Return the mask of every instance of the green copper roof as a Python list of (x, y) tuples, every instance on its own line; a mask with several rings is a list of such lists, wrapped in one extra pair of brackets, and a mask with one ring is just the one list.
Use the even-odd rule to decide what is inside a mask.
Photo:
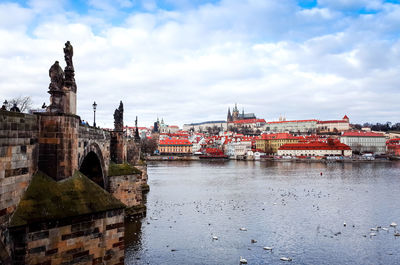
[(39, 172), (33, 176), (31, 182), (23, 196), (17, 208), (10, 221), (10, 227), (15, 227), (37, 222), (53, 220), (111, 210), (125, 208), (126, 206), (112, 195), (103, 189), (84, 175), (77, 171), (74, 176), (62, 181), (57, 182), (43, 173)]

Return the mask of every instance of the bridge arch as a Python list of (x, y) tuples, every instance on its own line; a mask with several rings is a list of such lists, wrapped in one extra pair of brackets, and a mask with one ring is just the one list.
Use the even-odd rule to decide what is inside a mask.
[(78, 165), (79, 170), (93, 181), (103, 188), (107, 190), (108, 184), (106, 172), (106, 168), (102, 152), (98, 144), (94, 142), (85, 147), (83, 154), (80, 155)]

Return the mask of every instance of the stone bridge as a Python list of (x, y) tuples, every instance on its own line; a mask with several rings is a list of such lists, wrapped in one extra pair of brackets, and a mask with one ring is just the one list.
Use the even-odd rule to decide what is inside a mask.
[[(145, 164), (139, 160), (139, 144), (132, 139), (127, 139), (123, 132), (123, 108), (122, 101), (114, 113), (115, 125), (113, 132), (81, 124), (80, 118), (76, 113), (76, 87), (72, 62), (72, 53), (68, 55), (68, 48), (64, 49), (67, 66), (64, 73), (57, 62), (50, 68), (50, 105), (45, 112), (29, 114), (0, 110), (0, 260), (0, 264), (58, 264), (62, 261), (67, 263), (114, 264), (123, 262), (123, 221), (126, 207), (143, 210), (143, 187), (147, 187), (147, 176)], [(63, 244), (69, 238), (75, 238), (70, 243)], [(63, 235), (61, 231), (70, 231)]]

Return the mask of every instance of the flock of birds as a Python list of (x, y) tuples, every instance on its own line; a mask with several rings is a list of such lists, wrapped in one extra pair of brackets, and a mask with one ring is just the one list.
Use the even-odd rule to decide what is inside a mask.
[[(300, 205), (306, 210), (322, 216), (330, 212), (330, 208), (325, 202), (335, 200), (341, 200), (340, 195), (335, 194), (331, 195), (329, 189), (318, 190), (318, 185), (313, 188), (308, 188), (300, 185), (289, 188), (282, 187), (269, 187), (266, 182), (264, 199), (256, 201), (252, 198), (247, 200), (246, 195), (239, 198), (224, 200), (215, 197), (205, 199), (194, 194), (193, 198), (201, 198), (189, 201), (185, 200), (178, 203), (174, 201), (166, 201), (160, 198), (152, 201), (148, 208), (150, 217), (146, 221), (147, 225), (161, 226), (166, 226), (172, 229), (184, 224), (180, 223), (186, 221), (186, 215), (194, 219), (199, 219), (199, 215), (204, 217), (204, 222), (200, 225), (205, 226), (213, 227), (215, 222), (221, 221), (220, 215), (225, 218), (235, 220), (235, 216), (242, 215), (250, 217), (252, 215), (258, 216), (259, 212), (255, 213), (253, 209), (257, 209), (266, 213), (279, 213), (283, 208), (290, 209), (293, 204), (296, 208)], [(275, 254), (271, 258), (285, 262), (300, 260), (300, 257), (293, 256), (293, 253), (281, 252), (278, 246), (262, 246), (256, 244), (259, 248), (261, 252), (265, 251), (265, 255), (269, 256), (268, 251)], [(380, 231), (393, 232), (394, 237), (400, 237), (400, 233), (397, 229), (397, 224), (393, 222), (389, 225), (370, 228), (369, 237), (374, 238)], [(218, 232), (215, 234), (211, 233), (211, 241), (223, 242), (224, 236)], [(247, 264), (249, 257), (238, 256), (240, 264)], [(238, 229), (243, 232), (248, 230), (245, 226)], [(344, 231), (335, 233), (331, 231), (334, 236), (340, 235)], [(253, 230), (250, 224), (245, 223), (251, 232)], [(180, 250), (179, 247), (170, 249), (173, 252)], [(207, 220), (207, 217), (216, 217), (216, 220)], [(368, 237), (368, 234), (362, 232), (360, 236)], [(256, 239), (251, 239), (252, 244), (258, 243)], [(345, 187), (350, 192), (354, 192), (351, 188)], [(340, 221), (336, 223), (339, 228), (342, 222)], [(160, 219), (164, 222), (152, 222)], [(343, 227), (349, 226), (344, 222)], [(203, 236), (210, 237), (209, 233)], [(260, 242), (262, 239), (255, 236)], [(289, 213), (286, 209), (285, 213)], [(329, 232), (328, 234), (323, 236), (329, 236)], [(185, 217), (178, 217), (184, 215)]]
[[(240, 256), (239, 263), (242, 264), (247, 264), (247, 259), (243, 258), (244, 257)], [(280, 260), (283, 261), (292, 261), (293, 259), (289, 257), (280, 257)], [(274, 247), (267, 246), (263, 247), (264, 250), (271, 251), (272, 253), (273, 248)], [(247, 228), (243, 227), (239, 228), (240, 231), (247, 231)], [(252, 238), (251, 243), (257, 243), (257, 240), (253, 239)], [(213, 236), (212, 239), (214, 240), (218, 240), (218, 238), (217, 236)]]

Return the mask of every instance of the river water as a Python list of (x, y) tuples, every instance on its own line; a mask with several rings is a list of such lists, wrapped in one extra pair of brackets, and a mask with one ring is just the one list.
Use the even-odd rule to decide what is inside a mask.
[[(126, 264), (239, 264), (240, 255), (252, 264), (400, 264), (400, 237), (394, 237), (395, 228), (389, 227), (392, 222), (398, 223), (400, 228), (400, 163), (384, 163), (334, 164), (282, 162), (210, 161), (187, 162), (178, 161), (152, 163), (148, 165), (149, 184), (151, 189), (147, 197), (147, 217), (126, 224)], [(389, 230), (370, 231), (378, 225)], [(281, 261), (280, 257), (290, 257), (293, 261)], [(264, 250), (264, 246), (273, 247), (272, 251)]]

